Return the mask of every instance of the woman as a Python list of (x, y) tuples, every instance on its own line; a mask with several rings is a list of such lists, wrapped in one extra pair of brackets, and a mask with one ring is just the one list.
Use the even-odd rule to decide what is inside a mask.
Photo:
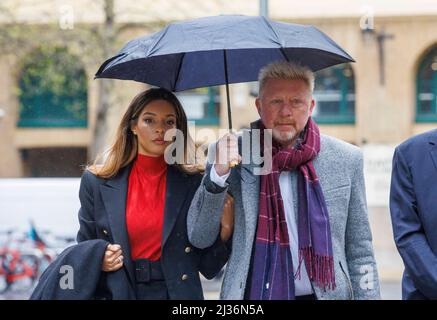
[[(102, 263), (102, 277), (96, 292), (97, 298), (111, 298), (108, 288), (109, 275), (126, 271), (130, 289), (134, 291), (136, 299), (204, 299), (199, 276), (199, 270), (207, 278), (213, 278), (221, 269), (227, 260), (228, 254), (225, 243), (230, 238), (229, 224), (224, 221), (221, 234), (212, 247), (202, 250), (193, 247), (189, 244), (186, 227), (186, 216), (193, 196), (203, 177), (195, 167), (182, 164), (167, 165), (164, 154), (166, 149), (172, 142), (163, 139), (169, 130), (179, 129), (183, 134), (184, 152), (183, 159), (187, 159), (188, 134), (187, 129), (187, 118), (181, 105), (175, 95), (164, 89), (154, 88), (143, 92), (134, 98), (123, 117), (118, 129), (115, 142), (109, 151), (102, 166), (94, 165), (88, 168), (82, 177), (80, 191), (81, 208), (79, 212), (80, 229), (77, 236), (78, 242), (95, 239), (103, 239), (111, 243), (106, 249)], [(229, 217), (232, 209), (232, 203), (228, 202), (224, 217)]]

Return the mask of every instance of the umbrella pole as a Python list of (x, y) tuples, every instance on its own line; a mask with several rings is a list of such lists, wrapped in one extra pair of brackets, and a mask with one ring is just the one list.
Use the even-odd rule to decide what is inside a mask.
[(225, 73), (226, 89), (227, 103), (228, 121), (228, 125), (230, 132), (232, 129), (232, 124), (231, 109), (230, 102), (229, 85), (228, 76), (227, 61), (226, 50), (224, 50), (224, 65)]
[[(228, 76), (227, 61), (226, 50), (224, 50), (224, 64), (225, 72), (226, 88), (227, 102), (228, 120), (229, 132), (233, 131), (232, 130), (232, 126), (231, 109), (230, 101), (229, 86)], [(238, 165), (238, 160), (231, 160), (230, 164), (229, 164), (231, 168), (232, 168)]]

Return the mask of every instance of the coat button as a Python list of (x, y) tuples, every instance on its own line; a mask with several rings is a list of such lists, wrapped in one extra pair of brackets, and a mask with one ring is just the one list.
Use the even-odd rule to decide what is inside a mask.
[(188, 275), (187, 274), (183, 274), (181, 278), (183, 281), (187, 280), (188, 279)]
[(104, 236), (105, 234), (107, 236), (108, 235), (108, 231), (105, 229), (103, 229)]
[(185, 253), (187, 253), (187, 254), (191, 252), (192, 251), (191, 246), (190, 248), (189, 246), (185, 248)]

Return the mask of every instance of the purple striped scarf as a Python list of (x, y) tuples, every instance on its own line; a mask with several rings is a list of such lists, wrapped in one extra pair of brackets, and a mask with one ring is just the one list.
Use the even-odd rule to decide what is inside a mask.
[[(309, 118), (302, 143), (294, 148), (282, 149), (274, 140), (272, 147), (272, 172), (261, 176), (258, 225), (257, 229), (250, 292), (250, 300), (291, 300), (295, 298), (294, 281), (296, 277), (300, 277), (301, 264), (303, 260), (310, 279), (316, 286), (325, 289), (335, 289), (335, 282), (331, 234), (328, 213), (323, 194), (312, 161), (320, 151), (320, 137), (318, 125)], [(279, 176), (282, 171), (291, 171), (298, 170), (298, 231), (299, 265), (295, 276), (293, 272), (293, 267), (283, 202), (279, 186)], [(264, 141), (263, 135), (265, 127), (260, 120), (261, 137), (260, 141)]]

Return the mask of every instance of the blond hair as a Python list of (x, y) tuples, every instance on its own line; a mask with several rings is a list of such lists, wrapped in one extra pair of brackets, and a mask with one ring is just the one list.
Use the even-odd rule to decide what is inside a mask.
[(313, 72), (308, 67), (293, 63), (284, 61), (278, 61), (269, 64), (261, 69), (259, 73), (258, 79), (259, 83), (259, 97), (266, 83), (270, 79), (300, 80), (302, 80), (307, 84), (311, 94), (313, 93), (314, 87), (315, 77)]

